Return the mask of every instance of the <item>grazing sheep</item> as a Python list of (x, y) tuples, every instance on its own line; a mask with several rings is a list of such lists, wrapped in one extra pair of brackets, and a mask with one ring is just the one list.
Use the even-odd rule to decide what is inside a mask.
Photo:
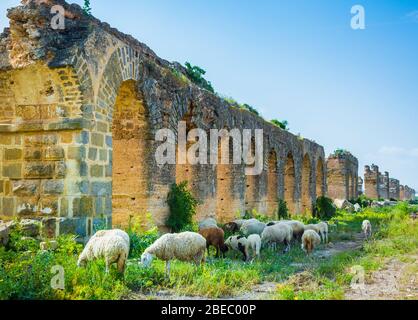
[(197, 266), (205, 262), (206, 240), (202, 235), (191, 232), (183, 232), (185, 233), (173, 234), (167, 234), (158, 239), (156, 242), (146, 249), (141, 258), (141, 264), (146, 267), (150, 266), (155, 256), (160, 259), (166, 262), (166, 273), (169, 278), (170, 275), (171, 260), (177, 259), (178, 260), (188, 262), (195, 262)]
[(223, 228), (226, 231), (224, 232), (236, 233), (240, 230), (240, 226), (235, 222), (228, 222), (230, 223), (225, 224)]
[(362, 230), (364, 235), (366, 239), (369, 239), (371, 237), (372, 233), (372, 226), (369, 220), (364, 220), (362, 224)]
[(266, 224), (258, 221), (259, 220), (251, 220), (244, 223), (241, 228), (240, 231), (243, 235), (247, 237), (253, 234), (256, 234), (261, 235), (265, 228), (266, 228)]
[(204, 230), (202, 229), (212, 228), (216, 228), (217, 226), (217, 221), (215, 219), (211, 218), (207, 218), (199, 223), (199, 231)]
[(256, 260), (255, 259), (260, 257), (261, 243), (261, 239), (259, 235), (253, 234), (254, 235), (250, 235), (247, 240), (246, 252), (247, 256), (247, 260), (248, 262), (251, 258), (252, 256), (252, 260)]
[(199, 233), (201, 235), (206, 239), (206, 243), (208, 254), (209, 257), (209, 252), (210, 246), (214, 246), (216, 249), (216, 256), (218, 259), (220, 251), (221, 252), (223, 257), (226, 251), (228, 251), (228, 247), (225, 245), (224, 240), (225, 235), (223, 230), (221, 228), (216, 227), (212, 228), (202, 229)]
[(248, 260), (247, 254), (248, 240), (243, 236), (230, 236), (225, 242), (226, 245), (232, 250), (240, 252), (244, 255), (243, 260), (246, 261)]
[(296, 240), (301, 240), (303, 234), (305, 230), (305, 226), (302, 222), (295, 220), (282, 220), (280, 221), (275, 221), (271, 222), (266, 226), (271, 226), (277, 224), (287, 224), (292, 227), (293, 233), (293, 238)]
[(302, 237), (302, 250), (303, 250), (309, 255), (312, 253), (316, 246), (318, 246), (321, 242), (321, 238), (318, 233), (313, 230), (308, 230), (306, 231), (305, 231)]
[(320, 222), (322, 223), (306, 225), (305, 227), (305, 231), (310, 230), (312, 230), (319, 234), (322, 242), (326, 243), (328, 242), (328, 238), (329, 228), (327, 223), (325, 222)]
[(89, 241), (82, 252), (78, 260), (77, 266), (83, 267), (90, 261), (103, 258), (105, 259), (106, 267), (106, 272), (109, 273), (110, 264), (117, 263), (118, 270), (120, 273), (124, 273), (130, 249), (130, 240), (128, 234), (121, 230), (103, 230), (96, 233)]
[(261, 236), (263, 246), (264, 245), (272, 245), (276, 246), (278, 242), (279, 243), (284, 243), (285, 247), (284, 253), (287, 253), (290, 249), (290, 244), (293, 237), (293, 230), (291, 226), (284, 223), (280, 223), (275, 225), (271, 226), (265, 228)]

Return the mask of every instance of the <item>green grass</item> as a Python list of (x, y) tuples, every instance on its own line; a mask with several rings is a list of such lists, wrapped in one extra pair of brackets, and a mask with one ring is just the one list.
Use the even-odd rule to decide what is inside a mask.
[[(133, 248), (130, 261), (124, 276), (119, 275), (114, 268), (106, 275), (103, 261), (91, 262), (86, 269), (77, 268), (76, 263), (83, 246), (76, 243), (73, 237), (65, 236), (59, 238), (59, 249), (55, 252), (39, 252), (39, 242), (33, 240), (21, 241), (19, 234), (13, 234), (10, 249), (0, 248), (0, 299), (90, 299), (94, 300), (107, 299), (113, 300), (125, 298), (131, 291), (152, 294), (161, 290), (169, 290), (174, 294), (181, 296), (197, 296), (211, 298), (229, 297), (253, 290), (254, 286), (263, 282), (273, 282), (279, 285), (271, 298), (278, 299), (304, 300), (343, 299), (352, 278), (350, 270), (353, 266), (362, 266), (368, 275), (379, 268), (387, 257), (397, 257), (406, 259), (405, 255), (418, 250), (418, 225), (409, 218), (408, 213), (417, 209), (400, 203), (397, 207), (389, 209), (367, 209), (359, 214), (340, 212), (330, 222), (332, 242), (351, 240), (361, 231), (361, 224), (364, 219), (368, 219), (372, 222), (374, 229), (373, 239), (367, 243), (359, 250), (343, 252), (325, 260), (315, 256), (309, 259), (301, 249), (299, 244), (294, 244), (287, 255), (263, 249), (261, 259), (251, 264), (242, 262), (240, 255), (229, 252), (225, 259), (208, 258), (206, 264), (199, 268), (189, 263), (174, 261), (171, 268), (171, 279), (165, 278), (165, 262), (156, 260), (150, 269), (143, 269), (137, 261), (143, 250), (157, 237), (155, 229), (138, 235), (132, 230)], [(50, 285), (52, 275), (50, 271), (54, 265), (63, 265), (65, 272), (65, 291), (53, 290)], [(315, 221), (311, 219), (304, 222)]]

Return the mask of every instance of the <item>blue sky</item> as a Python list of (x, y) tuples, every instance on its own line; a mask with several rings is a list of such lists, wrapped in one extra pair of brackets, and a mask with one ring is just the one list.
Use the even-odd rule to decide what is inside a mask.
[[(266, 119), (288, 119), (291, 131), (321, 143), (329, 153), (338, 148), (348, 149), (359, 158), (361, 175), (365, 164), (375, 163), (405, 184), (418, 188), (418, 133), (416, 124), (418, 119), (418, 0), (412, 0), (337, 0), (171, 0), (92, 0), (93, 14), (122, 31), (130, 34), (148, 45), (162, 58), (182, 62), (189, 61), (207, 70), (207, 76), (218, 92), (255, 106)], [(366, 29), (354, 31), (350, 27), (351, 7), (357, 4), (363, 5), (366, 12)], [(7, 25), (6, 8), (18, 4), (19, 0), (0, 0), (0, 28)]]

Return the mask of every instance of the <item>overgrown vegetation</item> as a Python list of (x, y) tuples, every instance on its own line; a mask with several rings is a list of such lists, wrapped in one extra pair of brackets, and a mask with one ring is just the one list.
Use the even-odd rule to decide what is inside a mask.
[(280, 121), (276, 119), (274, 119), (270, 121), (272, 124), (284, 130), (289, 131), (288, 122), (287, 120)]
[[(150, 269), (142, 268), (137, 261), (144, 249), (159, 236), (158, 231), (147, 224), (148, 217), (131, 223), (129, 229), (132, 245), (131, 259), (124, 276), (118, 275), (114, 266), (109, 274), (105, 274), (105, 265), (103, 261), (89, 263), (86, 269), (76, 268), (77, 258), (82, 249), (82, 245), (76, 243), (74, 236), (62, 236), (58, 238), (58, 251), (39, 251), (39, 241), (31, 239), (22, 239), (22, 235), (18, 229), (11, 236), (11, 242), (9, 248), (0, 248), (0, 299), (119, 299), (129, 297), (130, 292), (152, 293), (161, 290), (169, 290), (174, 294), (206, 297), (211, 298), (228, 297), (253, 290), (255, 285), (266, 281), (277, 282), (278, 286), (272, 298), (279, 299), (342, 299), (352, 279), (350, 269), (354, 266), (362, 266), (368, 274), (381, 266), (385, 258), (398, 257), (415, 252), (418, 248), (418, 222), (409, 218), (409, 213), (418, 211), (417, 207), (410, 206), (406, 203), (400, 203), (395, 207), (374, 209), (368, 208), (357, 214), (339, 211), (329, 220), (330, 230), (330, 240), (334, 243), (351, 239), (360, 233), (362, 220), (367, 219), (371, 221), (375, 231), (372, 239), (361, 249), (343, 252), (331, 257), (324, 259), (319, 256), (308, 258), (298, 245), (293, 245), (289, 254), (284, 255), (280, 251), (263, 250), (261, 259), (251, 264), (242, 262), (234, 252), (229, 252), (225, 260), (210, 258), (204, 267), (198, 268), (191, 264), (175, 261), (172, 265), (172, 275), (170, 279), (165, 278), (165, 262), (156, 260)], [(51, 272), (52, 266), (62, 266), (65, 271), (65, 290), (56, 290), (51, 288), (51, 279), (55, 274)], [(252, 212), (251, 216), (259, 217), (257, 212)], [(186, 228), (195, 229), (195, 223)], [(326, 245), (320, 245), (320, 250), (326, 249)], [(185, 185), (180, 190), (184, 191)]]
[(174, 232), (179, 232), (185, 229), (189, 225), (193, 224), (193, 217), (196, 213), (196, 208), (198, 204), (197, 200), (193, 196), (188, 188), (188, 183), (189, 182), (185, 181), (179, 184), (173, 184), (169, 193), (167, 202), (170, 210), (169, 216), (165, 224)]
[(328, 220), (332, 218), (336, 213), (336, 209), (333, 203), (332, 199), (329, 198), (324, 196), (320, 196), (322, 197), (318, 197), (313, 211), (313, 216), (321, 220)]
[(215, 91), (210, 81), (208, 81), (203, 77), (206, 73), (206, 71), (200, 67), (191, 65), (188, 61), (185, 64), (187, 74), (191, 81), (200, 87), (209, 91), (213, 93), (215, 93)]

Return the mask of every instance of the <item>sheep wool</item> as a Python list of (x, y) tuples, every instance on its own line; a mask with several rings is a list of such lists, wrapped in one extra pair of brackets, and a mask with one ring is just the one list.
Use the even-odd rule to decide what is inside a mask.
[(321, 243), (321, 239), (318, 233), (313, 230), (308, 230), (306, 231), (305, 231), (302, 237), (302, 250), (303, 250), (309, 255), (312, 253), (316, 246), (317, 246)]
[(370, 221), (368, 220), (364, 220), (362, 224), (362, 230), (364, 235), (366, 239), (369, 239), (371, 237), (372, 233), (372, 226)]
[(216, 228), (217, 226), (217, 221), (215, 219), (211, 218), (207, 218), (199, 223), (199, 231), (209, 228)]
[(293, 236), (293, 230), (291, 226), (285, 223), (278, 223), (280, 224), (273, 225), (265, 228), (261, 236), (262, 244), (265, 245), (269, 245), (273, 244), (274, 246), (279, 243), (283, 243), (285, 246), (285, 253), (290, 250), (290, 244), (292, 240)]
[(248, 237), (247, 242), (246, 249), (247, 261), (252, 259), (253, 260), (260, 257), (261, 243), (261, 238), (259, 235), (253, 234)]
[(86, 245), (79, 258), (78, 263), (79, 267), (85, 266), (87, 262), (104, 258), (106, 265), (106, 272), (109, 272), (110, 264), (116, 263), (120, 273), (124, 272), (128, 257), (129, 256), (130, 244), (129, 236), (123, 230), (103, 230), (96, 233), (89, 241)]
[(205, 262), (206, 240), (204, 237), (199, 234), (192, 232), (183, 232), (185, 233), (173, 234), (167, 234), (158, 239), (156, 242), (146, 249), (141, 258), (142, 264), (147, 267), (150, 265), (154, 256), (166, 262), (166, 268), (167, 276), (170, 277), (170, 262), (175, 259), (186, 262), (193, 262), (199, 265)]
[(243, 225), (240, 230), (243, 235), (247, 237), (253, 234), (256, 234), (261, 235), (265, 228), (266, 228), (266, 224), (258, 221), (259, 220), (254, 220), (256, 221), (249, 221), (243, 224)]

